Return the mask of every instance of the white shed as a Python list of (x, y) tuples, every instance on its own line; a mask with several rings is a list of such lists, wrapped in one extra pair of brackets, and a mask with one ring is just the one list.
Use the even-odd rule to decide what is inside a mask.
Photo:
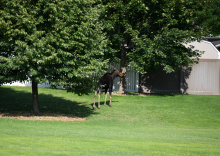
[[(201, 57), (200, 56), (199, 63), (194, 65), (190, 68), (188, 68), (188, 75), (185, 79), (183, 83), (187, 84), (187, 86), (184, 90), (183, 86), (185, 85), (181, 86), (182, 91), (186, 90), (183, 92), (190, 94), (197, 94), (216, 95), (220, 95), (220, 53), (212, 43), (207, 41), (202, 41), (200, 42), (193, 42), (187, 45), (193, 45), (196, 50), (204, 51), (204, 55), (203, 53)], [(186, 74), (184, 70), (183, 71), (183, 77), (185, 73)]]
[(199, 63), (194, 65), (191, 67), (185, 67), (172, 73), (167, 73), (160, 69), (156, 70), (155, 72), (144, 75), (141, 76), (140, 81), (140, 91), (147, 93), (174, 93), (193, 94), (216, 95), (220, 95), (220, 53), (212, 43), (207, 41), (203, 41), (199, 42), (193, 42), (184, 46), (189, 47), (190, 45), (194, 46), (194, 50), (204, 51), (199, 60)]

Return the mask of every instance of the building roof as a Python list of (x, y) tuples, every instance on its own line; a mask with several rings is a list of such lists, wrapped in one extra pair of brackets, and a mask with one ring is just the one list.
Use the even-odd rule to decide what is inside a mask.
[(220, 51), (220, 36), (218, 37), (207, 37), (206, 40), (210, 42)]
[(212, 60), (210, 59), (214, 60), (219, 59), (220, 61), (220, 53), (218, 49), (210, 42), (208, 41), (203, 41), (199, 42), (195, 41), (195, 42), (188, 43), (186, 46), (188, 47), (190, 45), (194, 46), (194, 50), (197, 50), (205, 52), (201, 55), (200, 60), (203, 59), (208, 59)]

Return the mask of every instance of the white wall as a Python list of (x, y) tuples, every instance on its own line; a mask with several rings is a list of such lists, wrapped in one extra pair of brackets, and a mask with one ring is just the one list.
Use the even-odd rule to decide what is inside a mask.
[(188, 85), (187, 93), (192, 94), (198, 94), (215, 95), (219, 95), (220, 93), (220, 61), (212, 62), (206, 62), (200, 61), (199, 64), (193, 65), (191, 73), (188, 79), (186, 79), (186, 81)]
[(213, 46), (211, 42), (203, 41), (199, 42), (193, 42), (189, 44), (192, 45), (196, 48), (193, 48), (201, 51), (205, 51), (205, 53), (201, 56), (198, 64), (193, 65), (192, 70), (190, 74), (188, 79), (186, 79), (186, 81), (188, 85), (187, 93), (192, 94), (201, 94), (216, 95), (220, 95), (220, 52)]

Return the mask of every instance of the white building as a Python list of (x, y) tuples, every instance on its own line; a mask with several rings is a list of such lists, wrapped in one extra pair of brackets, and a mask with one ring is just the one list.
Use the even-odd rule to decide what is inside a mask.
[(189, 45), (193, 45), (195, 50), (196, 49), (204, 52), (201, 57), (200, 56), (199, 63), (194, 65), (188, 78), (185, 80), (188, 85), (188, 87), (186, 91), (186, 93), (193, 94), (205, 94), (220, 95), (220, 53), (216, 47), (210, 42), (206, 41), (203, 41), (199, 42), (193, 42)]

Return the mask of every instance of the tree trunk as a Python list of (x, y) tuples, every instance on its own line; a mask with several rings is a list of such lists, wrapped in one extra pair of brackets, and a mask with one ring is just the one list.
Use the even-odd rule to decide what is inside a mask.
[(125, 73), (124, 77), (120, 79), (120, 83), (119, 92), (121, 94), (126, 94), (126, 55), (127, 51), (126, 50), (128, 49), (124, 49), (122, 50), (121, 51), (121, 65), (122, 73)]
[(36, 116), (40, 115), (39, 106), (38, 91), (38, 83), (37, 83), (33, 81), (32, 82), (32, 90), (33, 104), (33, 112), (35, 116), (36, 114)]

